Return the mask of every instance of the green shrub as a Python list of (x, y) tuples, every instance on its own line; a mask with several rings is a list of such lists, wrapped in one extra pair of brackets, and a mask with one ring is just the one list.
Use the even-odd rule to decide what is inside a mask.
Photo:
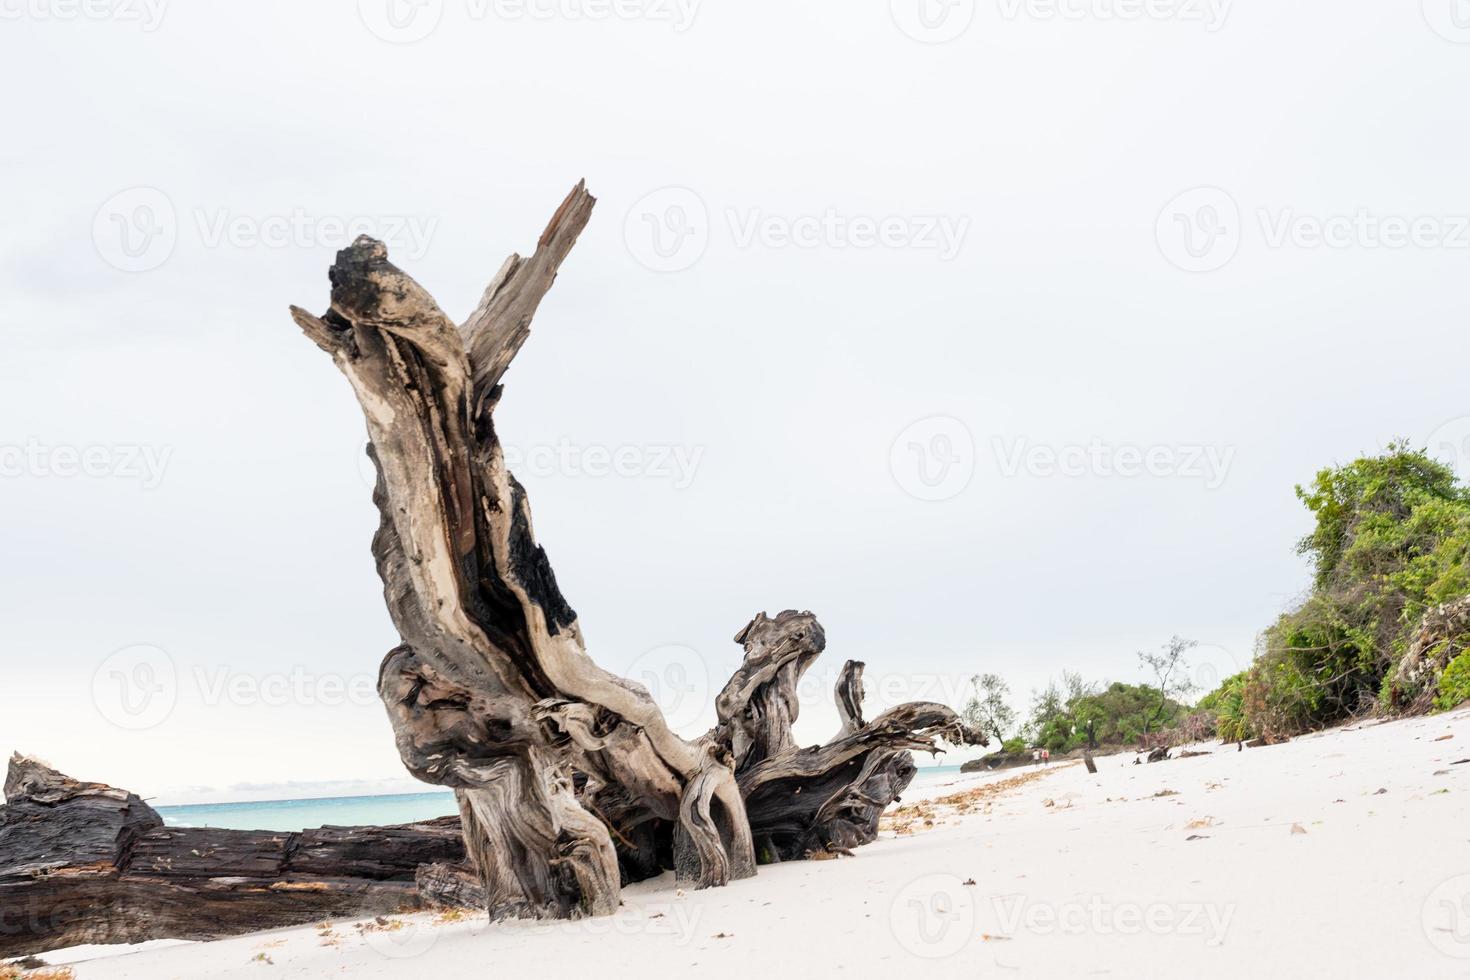
[(1243, 699), (1248, 672), (1241, 672), (1224, 680), (1219, 688), (1202, 697), (1195, 710), (1202, 713), (1212, 713), (1215, 718), (1217, 736), (1224, 742), (1242, 741), (1256, 737), (1252, 731), (1245, 715)]
[(1448, 664), (1439, 681), (1435, 705), (1440, 710), (1449, 710), (1470, 699), (1470, 651), (1466, 651), (1457, 656)]
[[(1027, 728), (1035, 745), (1059, 754), (1087, 746), (1089, 724), (1099, 745), (1134, 745), (1140, 742), (1145, 730), (1160, 730), (1176, 727), (1189, 711), (1171, 698), (1164, 699), (1161, 713), (1159, 689), (1145, 684), (1137, 685), (1115, 682), (1105, 686), (1085, 684), (1075, 674), (1065, 678), (1065, 692), (1055, 684), (1036, 694)], [(1159, 719), (1150, 727), (1156, 714)]]
[(1448, 467), (1397, 442), (1380, 455), (1321, 470), (1311, 485), (1296, 492), (1317, 520), (1314, 530), (1298, 544), (1314, 567), (1314, 586), (1307, 600), (1263, 633), (1260, 654), (1241, 685), (1239, 714), (1221, 728), (1264, 737), (1285, 736), (1336, 722), (1368, 710), (1395, 710), (1398, 696), (1385, 682), (1408, 647), (1426, 609), (1470, 592), (1470, 496)]

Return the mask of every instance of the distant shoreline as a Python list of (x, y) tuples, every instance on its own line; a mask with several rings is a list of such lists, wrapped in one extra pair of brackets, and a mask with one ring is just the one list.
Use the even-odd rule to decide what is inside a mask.
[[(224, 829), (293, 832), (319, 826), (384, 826), (412, 823), (453, 815), (459, 812), (452, 791), (441, 789), (428, 789), (415, 793), (394, 793), (249, 801), (155, 805), (155, 809), (170, 827), (212, 827)], [(943, 776), (960, 774), (960, 764), (920, 766), (915, 777), (916, 785)]]
[(399, 799), (446, 796), (452, 795), (452, 790), (428, 790), (415, 793), (357, 794), (345, 796), (288, 798), (265, 800), (239, 800), (204, 803), (170, 804), (155, 805), (154, 809), (160, 812), (190, 809), (209, 808), (268, 806), (282, 806), (296, 804), (385, 799)]

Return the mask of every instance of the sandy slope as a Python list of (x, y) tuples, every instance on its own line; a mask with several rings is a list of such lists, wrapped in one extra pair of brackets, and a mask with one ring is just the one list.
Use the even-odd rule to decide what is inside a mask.
[[(631, 887), (622, 914), (611, 919), (559, 924), (436, 922), (432, 916), (408, 916), (399, 930), (363, 932), (339, 922), (325, 942), (311, 927), (206, 944), (183, 944), (78, 963), (79, 980), (195, 978), (493, 976), (662, 976), (696, 970), (709, 977), (827, 976), (838, 966), (853, 977), (1245, 977), (1470, 976), (1470, 762), (1470, 711), (1453, 715), (1343, 729), (1264, 749), (1211, 748), (1209, 756), (1134, 767), (1128, 755), (1104, 759), (1095, 778), (1074, 764), (1002, 794), (966, 815), (939, 816), (934, 827), (883, 840), (848, 859), (764, 867), (757, 878), (711, 891), (678, 893), (667, 879)], [(989, 785), (1014, 774), (963, 779), (961, 786)]]

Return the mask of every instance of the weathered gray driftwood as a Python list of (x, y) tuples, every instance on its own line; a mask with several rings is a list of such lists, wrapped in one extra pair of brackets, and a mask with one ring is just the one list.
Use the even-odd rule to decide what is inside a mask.
[(128, 943), (161, 938), (205, 939), (318, 921), (324, 918), (389, 912), (422, 904), (415, 878), (420, 867), (462, 863), (464, 851), (457, 820), (381, 828), (326, 827), (294, 833), (165, 827), (159, 815), (135, 794), (103, 784), (76, 781), (37, 761), (16, 755), (10, 762), (0, 814), (0, 957), (31, 954), (78, 944)]
[(936, 739), (985, 744), (947, 708), (932, 704), (905, 705), (863, 724), (859, 667), (839, 694), (844, 732), (824, 747), (797, 749), (789, 727), (797, 714), (795, 682), (825, 644), (821, 629), (809, 612), (757, 618), (736, 638), (746, 646), (746, 662), (720, 696), (718, 727), (701, 737), (688, 740), (671, 730), (646, 688), (601, 669), (586, 653), (581, 623), (557, 586), (548, 557), (535, 540), (526, 492), (507, 469), (493, 420), (505, 372), (529, 334), (530, 320), (591, 213), (594, 200), (580, 183), (558, 208), (529, 259), (514, 254), (495, 275), (470, 318), (457, 326), (416, 282), (389, 262), (385, 246), (364, 236), (339, 254), (330, 272), (331, 305), (320, 317), (293, 306), (293, 319), (347, 377), (363, 410), (378, 477), (374, 498), (382, 518), (373, 546), (389, 609), (402, 641), (382, 662), (379, 686), (404, 764), (416, 777), (457, 791), (466, 842), (492, 915), (562, 916), (611, 913), (619, 905), (620, 884), (671, 869), (700, 888), (755, 874), (757, 838), (767, 861), (871, 840), (881, 811), (913, 777), (909, 749), (934, 749)]

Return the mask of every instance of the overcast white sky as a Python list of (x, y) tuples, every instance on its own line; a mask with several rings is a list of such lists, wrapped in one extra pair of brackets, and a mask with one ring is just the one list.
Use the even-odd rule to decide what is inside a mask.
[(739, 658), (731, 637), (757, 609), (811, 608), (829, 633), (799, 732), (815, 742), (835, 728), (829, 683), (845, 657), (867, 660), (873, 709), (917, 696), (959, 702), (964, 677), (988, 669), (1009, 677), (1018, 700), (1065, 667), (1095, 678), (1137, 679), (1135, 652), (1179, 634), (1202, 641), (1197, 673), (1205, 682), (1246, 665), (1254, 638), (1307, 584), (1292, 545), (1309, 524), (1291, 489), (1323, 466), (1409, 436), (1465, 466), (1466, 384), (1470, 10), (1449, 1), (1085, 0), (971, 0), (704, 0), (465, 0), (212, 3), (151, 0), (0, 0), (0, 70), (6, 83), (0, 382), (0, 603), (5, 631), (0, 744), (169, 802), (410, 789), (371, 686), (381, 655), (395, 643), (367, 548), (376, 519), (360, 459), (364, 425), (346, 382), (288, 320), (287, 304), (325, 308), (328, 264), (353, 227), (372, 231), (460, 319), (508, 252), (528, 250), (563, 194), (583, 176), (601, 202), (508, 377), (499, 426), (531, 494), (540, 536), (600, 662), (658, 685), (676, 721), (692, 735), (713, 718), (706, 697)]

